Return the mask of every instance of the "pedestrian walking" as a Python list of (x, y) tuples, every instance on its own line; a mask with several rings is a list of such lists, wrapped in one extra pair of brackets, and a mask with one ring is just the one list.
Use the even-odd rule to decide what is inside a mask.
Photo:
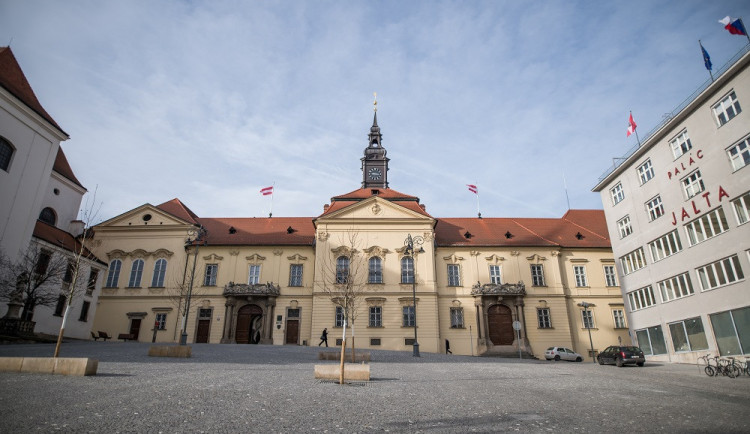
[(324, 343), (325, 343), (325, 346), (328, 347), (327, 334), (328, 336), (327, 329), (328, 328), (324, 328), (321, 335), (321, 340), (319, 344), (317, 345), (319, 346)]
[(450, 344), (448, 339), (446, 339), (445, 342), (446, 350), (446, 354), (452, 354), (452, 351), (450, 349)]

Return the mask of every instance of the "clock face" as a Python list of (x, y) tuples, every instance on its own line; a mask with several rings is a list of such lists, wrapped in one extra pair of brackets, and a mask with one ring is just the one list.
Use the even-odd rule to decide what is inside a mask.
[(380, 180), (382, 176), (382, 171), (378, 168), (371, 168), (369, 171), (369, 178), (373, 180)]

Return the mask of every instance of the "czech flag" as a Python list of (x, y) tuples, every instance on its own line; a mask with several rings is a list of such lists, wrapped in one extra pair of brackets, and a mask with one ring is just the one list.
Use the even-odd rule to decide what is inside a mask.
[(734, 19), (734, 21), (731, 17), (727, 16), (721, 20), (719, 20), (731, 34), (736, 35), (743, 35), (748, 36), (747, 32), (741, 20), (742, 19)]

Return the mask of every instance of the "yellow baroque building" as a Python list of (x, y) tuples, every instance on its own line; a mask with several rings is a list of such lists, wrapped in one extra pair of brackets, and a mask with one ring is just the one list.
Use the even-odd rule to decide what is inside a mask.
[[(587, 357), (619, 341), (631, 343), (604, 214), (597, 210), (570, 210), (560, 218), (436, 218), (428, 214), (418, 198), (388, 188), (388, 160), (375, 117), (361, 164), (363, 177), (360, 189), (332, 198), (318, 217), (200, 218), (177, 198), (157, 206), (146, 204), (97, 225), (92, 250), (109, 264), (93, 328), (115, 337), (151, 342), (319, 345), (322, 329), (328, 329), (330, 346), (340, 345), (346, 318), (348, 346), (353, 337), (356, 348), (412, 351), (416, 339), (422, 352), (447, 352), (469, 355), (501, 354), (543, 357), (546, 347), (567, 347)], [(352, 282), (356, 301), (350, 311), (342, 308), (337, 292), (344, 282)]]

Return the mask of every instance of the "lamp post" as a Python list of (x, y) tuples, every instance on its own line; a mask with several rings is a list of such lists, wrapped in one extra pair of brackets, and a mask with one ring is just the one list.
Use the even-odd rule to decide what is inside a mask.
[(186, 239), (185, 246), (186, 251), (191, 245), (194, 246), (194, 260), (186, 302), (185, 311), (184, 311), (182, 332), (179, 344), (182, 345), (187, 345), (187, 320), (189, 313), (192, 292), (194, 280), (196, 264), (197, 260), (198, 248), (201, 242), (206, 245), (207, 231), (201, 224), (196, 228), (188, 230), (188, 238)]
[(406, 248), (404, 253), (409, 255), (412, 259), (413, 272), (412, 279), (413, 305), (414, 331), (413, 354), (414, 357), (421, 357), (419, 351), (419, 346), (417, 338), (417, 328), (416, 305), (416, 266), (414, 258), (415, 258), (415, 245), (419, 247), (419, 252), (423, 254), (424, 250), (421, 246), (424, 244), (424, 238), (421, 236), (412, 237), (409, 233), (404, 243)]
[[(592, 357), (593, 362), (596, 363), (596, 359), (594, 355), (593, 342), (591, 332), (591, 323), (589, 322), (588, 324), (584, 324), (588, 330), (589, 337), (590, 341), (590, 353)], [(594, 304), (583, 301), (577, 305), (584, 308), (584, 312), (588, 312), (588, 308), (592, 306)], [(588, 319), (588, 314), (586, 316)]]

